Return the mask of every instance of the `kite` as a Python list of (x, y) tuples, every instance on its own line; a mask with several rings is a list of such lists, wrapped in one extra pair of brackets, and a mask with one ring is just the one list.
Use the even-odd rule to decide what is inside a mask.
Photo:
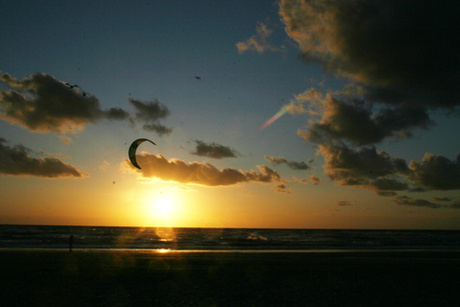
[(135, 153), (136, 155), (136, 151), (139, 145), (145, 141), (151, 142), (152, 144), (156, 145), (153, 141), (143, 138), (135, 140), (132, 144), (131, 144), (128, 152), (130, 161), (136, 168), (141, 169), (141, 168), (137, 163)]

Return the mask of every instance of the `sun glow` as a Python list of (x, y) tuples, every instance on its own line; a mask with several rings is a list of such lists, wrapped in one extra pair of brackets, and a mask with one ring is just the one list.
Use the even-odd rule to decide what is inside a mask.
[(164, 227), (168, 228), (175, 227), (191, 227), (192, 225), (196, 225), (196, 221), (202, 219), (202, 211), (196, 208), (194, 195), (189, 192), (178, 191), (165, 188), (147, 192), (144, 195), (144, 200), (141, 212), (139, 209), (139, 223), (147, 227)]
[(153, 200), (152, 204), (152, 210), (154, 215), (159, 218), (165, 219), (165, 218), (169, 219), (173, 217), (176, 213), (176, 205), (173, 198), (170, 196), (162, 195)]
[(167, 216), (171, 214), (174, 208), (172, 202), (170, 198), (161, 197), (161, 198), (156, 201), (155, 206), (155, 212), (160, 215), (165, 216)]

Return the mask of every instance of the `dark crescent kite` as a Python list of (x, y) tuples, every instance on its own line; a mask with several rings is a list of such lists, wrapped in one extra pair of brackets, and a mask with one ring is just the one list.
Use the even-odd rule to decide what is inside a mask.
[(151, 142), (152, 144), (157, 145), (152, 141), (144, 138), (140, 138), (140, 139), (135, 140), (131, 145), (128, 152), (130, 161), (136, 168), (141, 169), (139, 165), (137, 163), (135, 153), (136, 155), (136, 151), (139, 145), (145, 141)]

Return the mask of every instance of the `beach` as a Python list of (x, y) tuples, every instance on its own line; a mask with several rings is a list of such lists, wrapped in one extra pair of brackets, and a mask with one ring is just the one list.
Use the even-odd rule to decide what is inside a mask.
[(458, 281), (460, 270), (460, 253), (444, 251), (341, 251), (295, 252), (174, 252), (110, 250), (69, 250), (5, 249), (0, 251), (1, 299), (3, 306), (458, 306), (460, 302), (460, 288)]

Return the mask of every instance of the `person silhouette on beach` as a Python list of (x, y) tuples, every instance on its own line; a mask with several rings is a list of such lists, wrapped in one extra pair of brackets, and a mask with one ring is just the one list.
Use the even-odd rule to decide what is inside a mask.
[(73, 239), (73, 235), (71, 235), (69, 239), (69, 252), (72, 252)]

